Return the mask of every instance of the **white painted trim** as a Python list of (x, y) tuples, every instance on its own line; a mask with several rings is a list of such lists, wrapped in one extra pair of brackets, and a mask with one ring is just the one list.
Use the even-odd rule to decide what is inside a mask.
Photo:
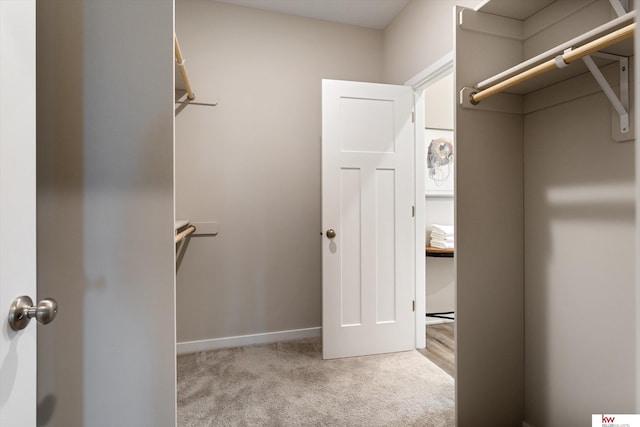
[(417, 92), (416, 91), (414, 111), (416, 117), (414, 127), (415, 131), (414, 158), (415, 163), (414, 170), (415, 192), (414, 196), (415, 210), (414, 228), (415, 242), (414, 264), (415, 284), (415, 297), (416, 348), (426, 348), (426, 331), (424, 323), (424, 315), (426, 311), (426, 269), (424, 261), (425, 233), (425, 187), (425, 160), (426, 156), (424, 143), (425, 139), (424, 133), (425, 123), (425, 106), (424, 89)]
[(299, 339), (321, 337), (321, 327), (273, 332), (258, 334), (219, 338), (213, 339), (195, 341), (181, 342), (176, 344), (176, 351), (178, 355), (233, 347), (271, 343)]
[(479, 10), (491, 1), (492, 0), (485, 0), (483, 1), (473, 9), (476, 11), (481, 11)]
[[(426, 227), (425, 220), (425, 192), (424, 185), (425, 165), (424, 159), (426, 155), (424, 143), (425, 139), (424, 131), (425, 127), (425, 109), (424, 90), (428, 87), (454, 71), (454, 55), (453, 51), (446, 54), (424, 70), (406, 82), (404, 86), (410, 86), (416, 95), (414, 108), (416, 120), (414, 125), (415, 133), (415, 197), (415, 258), (414, 262), (415, 282), (415, 297), (416, 305), (415, 318), (416, 348), (426, 348), (426, 327), (424, 315), (426, 311), (426, 274), (424, 258), (425, 235), (424, 231)], [(451, 96), (456, 96), (452, 92)]]
[(410, 79), (405, 84), (405, 86), (411, 86), (415, 92), (424, 90), (425, 88), (439, 80), (446, 75), (453, 72), (453, 67), (454, 53), (451, 51), (440, 58), (427, 68)]

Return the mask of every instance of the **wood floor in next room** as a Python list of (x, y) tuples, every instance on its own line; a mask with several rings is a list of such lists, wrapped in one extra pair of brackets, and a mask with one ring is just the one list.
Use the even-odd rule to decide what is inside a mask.
[(448, 322), (446, 323), (427, 325), (427, 333), (426, 348), (418, 351), (450, 375), (455, 378), (455, 357), (454, 348), (455, 344), (454, 335), (454, 328), (455, 322)]

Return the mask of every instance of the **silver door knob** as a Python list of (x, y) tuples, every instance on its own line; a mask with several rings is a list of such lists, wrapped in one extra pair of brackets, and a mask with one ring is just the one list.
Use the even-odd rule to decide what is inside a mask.
[(326, 236), (331, 239), (335, 238), (336, 237), (336, 233), (334, 229), (328, 229), (326, 232)]
[(52, 298), (46, 298), (39, 302), (37, 306), (33, 306), (33, 302), (31, 298), (27, 296), (20, 296), (14, 300), (10, 308), (8, 320), (12, 329), (16, 331), (24, 329), (29, 323), (31, 319), (35, 317), (40, 324), (47, 324), (54, 320), (57, 314), (58, 303)]

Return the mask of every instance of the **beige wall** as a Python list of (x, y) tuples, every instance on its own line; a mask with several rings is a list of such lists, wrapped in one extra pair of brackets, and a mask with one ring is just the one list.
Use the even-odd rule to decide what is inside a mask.
[[(524, 408), (524, 283), (523, 198), (523, 118), (517, 114), (505, 114), (465, 108), (456, 103), (456, 207), (456, 395), (457, 425), (462, 426), (488, 425), (509, 427), (522, 425)], [(520, 41), (478, 32), (466, 31), (458, 27), (456, 31), (456, 88), (471, 87), (484, 78), (521, 60), (522, 45)], [(479, 57), (492, 59), (478, 61)]]
[(425, 69), (446, 54), (453, 50), (454, 19), (453, 10), (456, 5), (473, 8), (483, 1), (477, 0), (411, 0), (408, 4), (388, 26), (384, 31), (384, 79), (386, 83), (402, 84)]
[(106, 1), (71, 0), (56, 2), (37, 2), (37, 201), (38, 297), (55, 297), (60, 307), (55, 321), (38, 331), (38, 426), (172, 426), (176, 417), (175, 365), (173, 202), (173, 71), (171, 61), (173, 46), (173, 0)]
[[(634, 233), (634, 142), (619, 143), (611, 140), (610, 103), (601, 92), (527, 115), (525, 121), (525, 299), (526, 419), (534, 426), (578, 424), (583, 413), (634, 413), (634, 373), (637, 363), (634, 354), (634, 269), (636, 259)], [(593, 168), (600, 163), (604, 168)]]
[[(636, 413), (634, 374), (637, 370), (637, 359), (635, 355), (634, 300), (635, 251), (634, 142), (615, 142), (612, 138), (611, 105), (589, 74), (579, 88), (594, 94), (582, 97), (566, 82), (525, 97), (525, 106), (534, 98), (567, 100), (524, 116), (525, 208), (525, 418), (533, 426), (580, 424), (584, 418), (580, 414), (607, 412), (616, 413)], [(616, 17), (609, 2), (602, 0), (582, 9), (525, 42), (525, 54), (537, 53)], [(602, 68), (608, 80), (615, 89), (619, 88), (617, 66)], [(603, 251), (602, 244), (610, 242)]]
[[(194, 237), (179, 255), (177, 299), (178, 342), (320, 326), (321, 312), (320, 252), (316, 241), (320, 228), (320, 80), (324, 78), (397, 83), (402, 83), (453, 49), (453, 0), (413, 0), (384, 32), (197, 0), (178, 0), (176, 6), (176, 26), (194, 89), (201, 102), (220, 102), (216, 108), (188, 106), (176, 116), (176, 209), (178, 218), (219, 222), (221, 232), (215, 237)], [(453, 281), (449, 259), (432, 268), (438, 284), (434, 296), (437, 309), (452, 305)], [(450, 198), (428, 202), (427, 223), (452, 223), (453, 204)], [(467, 1), (468, 6), (475, 6), (479, 1)]]
[[(394, 83), (402, 83), (453, 49), (453, 0), (413, 0), (384, 32), (197, 0), (176, 1), (176, 26), (194, 89), (201, 102), (220, 102), (216, 108), (188, 106), (176, 117), (176, 209), (178, 218), (219, 222), (221, 232), (215, 237), (194, 237), (179, 255), (177, 298), (178, 342), (321, 326), (320, 250), (317, 242), (320, 224), (320, 79), (325, 78)], [(431, 268), (443, 286), (437, 292), (438, 306), (450, 305), (453, 290), (449, 259), (444, 266)], [(452, 200), (434, 200), (428, 206), (427, 221), (452, 223), (453, 210)], [(465, 1), (474, 7), (479, 1)]]
[(373, 30), (284, 15), (200, 0), (177, 0), (176, 5), (176, 26), (194, 89), (200, 101), (219, 100), (218, 107), (188, 106), (176, 116), (176, 210), (178, 218), (217, 221), (221, 229), (217, 236), (193, 237), (180, 256), (177, 278), (177, 333), (179, 342), (315, 327), (321, 326), (320, 182), (321, 136), (321, 78), (378, 82), (382, 80), (382, 31)]
[(453, 72), (443, 77), (429, 86), (425, 90), (425, 128), (448, 129), (453, 129), (454, 123), (454, 76)]

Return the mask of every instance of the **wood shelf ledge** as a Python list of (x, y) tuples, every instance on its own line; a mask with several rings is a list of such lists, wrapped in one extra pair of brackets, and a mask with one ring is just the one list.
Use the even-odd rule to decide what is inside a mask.
[(445, 249), (437, 248), (429, 246), (425, 246), (426, 256), (435, 257), (442, 257), (453, 258), (454, 256), (455, 250), (453, 249)]

